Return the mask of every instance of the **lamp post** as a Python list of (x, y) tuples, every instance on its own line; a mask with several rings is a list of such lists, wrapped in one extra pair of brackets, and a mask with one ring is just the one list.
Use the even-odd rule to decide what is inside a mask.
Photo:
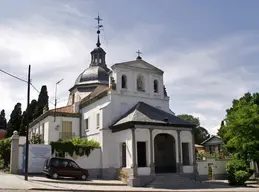
[(60, 80), (57, 82), (56, 81), (55, 94), (55, 108), (54, 121), (55, 123), (56, 117), (56, 113), (57, 99), (57, 87), (60, 82), (64, 80), (62, 79)]

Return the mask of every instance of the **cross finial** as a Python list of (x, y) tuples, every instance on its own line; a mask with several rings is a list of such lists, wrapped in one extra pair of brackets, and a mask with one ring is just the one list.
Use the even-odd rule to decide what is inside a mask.
[(99, 15), (99, 13), (97, 18), (94, 18), (97, 20), (98, 24), (96, 28), (98, 29), (97, 32), (98, 36), (96, 45), (98, 46), (96, 47), (100, 47), (101, 43), (100, 42), (99, 33), (100, 35), (100, 29), (103, 28), (103, 25), (100, 24), (100, 20), (101, 22), (102, 20)]
[(142, 59), (140, 55), (143, 54), (138, 50), (136, 53), (138, 54), (137, 59)]
[(97, 20), (98, 24), (96, 28), (98, 29), (97, 33), (99, 34), (100, 33), (100, 29), (104, 26), (100, 24), (100, 20), (101, 22), (102, 20), (99, 15), (99, 13), (97, 18), (94, 18)]

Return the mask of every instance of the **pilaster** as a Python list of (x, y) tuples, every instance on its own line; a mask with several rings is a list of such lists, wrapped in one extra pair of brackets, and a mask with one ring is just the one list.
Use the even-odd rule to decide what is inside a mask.
[(153, 153), (154, 149), (153, 138), (153, 129), (149, 129), (150, 137), (150, 163), (151, 175), (155, 174), (155, 168), (154, 161), (153, 156), (154, 158)]
[(137, 170), (136, 155), (136, 145), (135, 132), (136, 128), (132, 128), (131, 130), (132, 134), (132, 163), (133, 175), (132, 175), (134, 179), (137, 175)]
[(178, 164), (177, 168), (177, 172), (179, 173), (182, 173), (183, 172), (182, 159), (181, 143), (181, 138), (180, 133), (181, 135), (181, 130), (177, 130), (177, 134), (178, 148), (178, 161), (179, 159), (177, 166)]

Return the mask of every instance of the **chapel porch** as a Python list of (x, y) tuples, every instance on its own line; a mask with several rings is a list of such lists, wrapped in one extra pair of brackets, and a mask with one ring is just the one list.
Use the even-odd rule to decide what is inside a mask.
[[(117, 121), (111, 128), (113, 133), (119, 138), (122, 136), (127, 139), (118, 141), (120, 154), (119, 158), (121, 170), (128, 173), (128, 184), (132, 186), (142, 186), (152, 181), (156, 174), (167, 173), (186, 174), (192, 176), (195, 171), (195, 155), (194, 140), (192, 128), (194, 125), (171, 114), (141, 102)], [(135, 119), (127, 119), (133, 112)], [(138, 113), (142, 113), (140, 117), (138, 117)]]

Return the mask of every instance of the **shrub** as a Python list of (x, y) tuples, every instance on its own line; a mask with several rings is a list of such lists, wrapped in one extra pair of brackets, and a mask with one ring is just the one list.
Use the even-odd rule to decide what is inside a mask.
[(61, 156), (63, 156), (67, 153), (72, 157), (74, 153), (77, 155), (82, 156), (84, 155), (89, 156), (90, 152), (95, 148), (100, 146), (101, 145), (97, 142), (93, 140), (88, 140), (80, 138), (72, 138), (74, 139), (66, 140), (62, 141), (50, 142), (50, 144), (52, 148), (52, 154), (56, 153), (57, 154)]
[(251, 174), (246, 171), (239, 170), (241, 171), (236, 171), (235, 174), (235, 179), (236, 185), (244, 185), (246, 181), (250, 178)]
[(249, 168), (245, 161), (240, 160), (236, 159), (233, 159), (227, 163), (227, 167), (226, 169), (228, 177), (229, 184), (232, 185), (243, 185), (249, 178), (252, 174), (253, 174), (254, 170)]
[(11, 145), (11, 139), (9, 138), (1, 140), (0, 141), (0, 158), (3, 164), (3, 167), (7, 168), (10, 162)]

